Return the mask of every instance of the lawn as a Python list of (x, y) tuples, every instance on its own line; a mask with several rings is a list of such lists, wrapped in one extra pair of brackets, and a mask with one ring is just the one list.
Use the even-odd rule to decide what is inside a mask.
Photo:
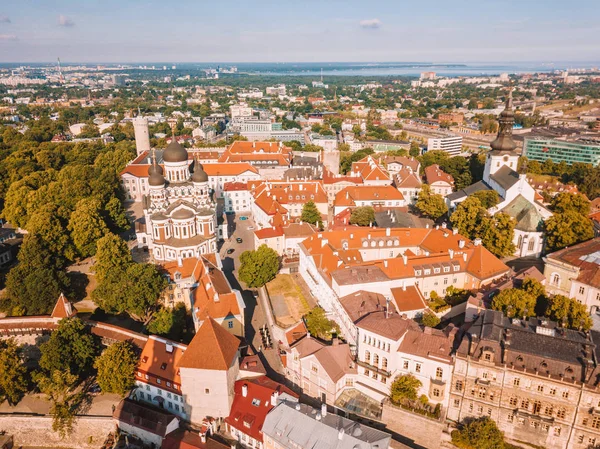
[(281, 325), (288, 326), (294, 324), (299, 321), (304, 314), (311, 309), (299, 286), (291, 275), (285, 274), (279, 274), (277, 277), (266, 285), (276, 319)]

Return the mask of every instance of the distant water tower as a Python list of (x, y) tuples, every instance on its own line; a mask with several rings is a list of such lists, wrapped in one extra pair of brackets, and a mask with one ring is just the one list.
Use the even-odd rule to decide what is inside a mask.
[(150, 152), (150, 142), (149, 135), (148, 120), (140, 114), (133, 119), (133, 123), (134, 129), (136, 146), (137, 154), (139, 155), (145, 151)]

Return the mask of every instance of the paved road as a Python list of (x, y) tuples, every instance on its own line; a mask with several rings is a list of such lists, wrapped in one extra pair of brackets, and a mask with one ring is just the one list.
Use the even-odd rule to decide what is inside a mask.
[[(239, 257), (243, 251), (254, 249), (254, 229), (249, 229), (255, 226), (252, 219), (240, 220), (240, 217), (228, 216), (230, 220), (230, 237), (222, 245), (219, 251), (223, 266), (223, 270), (233, 288), (240, 290), (246, 306), (245, 313), (245, 338), (255, 351), (262, 349), (262, 340), (259, 330), (265, 326), (271, 327), (274, 321), (264, 291), (257, 298), (253, 291), (248, 290), (238, 279), (237, 272), (239, 268)], [(272, 378), (281, 380), (283, 370), (276, 345), (273, 349), (263, 349), (261, 353), (263, 364)], [(227, 249), (234, 249), (233, 253), (227, 255)], [(236, 241), (237, 237), (242, 238), (242, 244)]]

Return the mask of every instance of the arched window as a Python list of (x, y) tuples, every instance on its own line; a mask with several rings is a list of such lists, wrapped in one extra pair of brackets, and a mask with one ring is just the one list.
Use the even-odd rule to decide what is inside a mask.
[(551, 281), (552, 285), (558, 286), (560, 283), (560, 276), (558, 273), (554, 273), (553, 275), (552, 273)]
[(521, 235), (519, 235), (517, 247), (519, 249), (521, 249), (523, 240), (523, 236)]
[(366, 363), (370, 363), (370, 353), (369, 351), (365, 351), (365, 361)]

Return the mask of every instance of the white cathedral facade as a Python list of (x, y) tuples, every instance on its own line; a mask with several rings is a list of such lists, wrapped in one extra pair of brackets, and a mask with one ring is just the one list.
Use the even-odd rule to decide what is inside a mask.
[(149, 193), (143, 198), (144, 222), (137, 231), (138, 247), (146, 247), (156, 261), (171, 261), (200, 256), (217, 251), (216, 242), (217, 227), (215, 205), (211, 198), (207, 175), (199, 161), (195, 160), (190, 166), (187, 151), (174, 137), (162, 154), (164, 168), (158, 164), (154, 152), (148, 172)]

